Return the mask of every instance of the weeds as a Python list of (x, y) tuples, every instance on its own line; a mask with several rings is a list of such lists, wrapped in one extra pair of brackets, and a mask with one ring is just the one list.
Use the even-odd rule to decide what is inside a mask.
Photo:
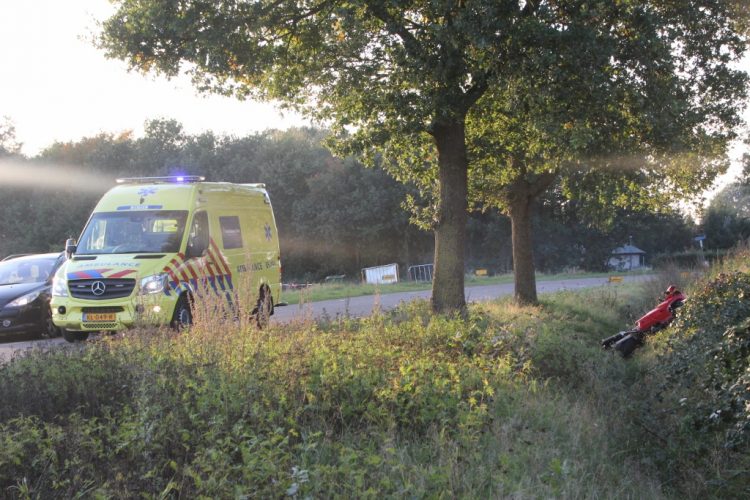
[(643, 390), (635, 404), (645, 425), (666, 435), (662, 442), (648, 444), (659, 447), (649, 451), (661, 469), (680, 482), (696, 497), (746, 497), (750, 492), (750, 461), (746, 452), (750, 437), (750, 394), (748, 373), (750, 346), (750, 303), (745, 299), (750, 293), (750, 276), (747, 264), (750, 253), (747, 248), (739, 248), (700, 280), (688, 285), (686, 305), (678, 311), (678, 315), (672, 326), (652, 339), (653, 350), (644, 358), (644, 366), (648, 371)]
[(638, 396), (647, 380), (655, 375), (649, 354), (628, 363), (599, 349), (599, 340), (624, 322), (625, 303), (638, 292), (636, 284), (621, 287), (548, 295), (538, 307), (519, 307), (507, 300), (473, 306), (465, 318), (435, 317), (424, 300), (364, 319), (340, 317), (257, 330), (247, 318), (252, 304), (237, 297), (231, 310), (206, 300), (194, 311), (194, 326), (179, 334), (165, 329), (137, 329), (88, 343), (87, 348), (36, 353), (0, 366), (0, 495), (12, 498), (77, 496), (125, 498), (138, 494), (146, 498), (237, 497), (299, 497), (656, 498), (706, 490), (697, 486), (665, 483), (666, 474), (677, 469), (684, 473), (697, 463), (676, 447), (647, 445), (656, 439), (643, 426), (670, 441), (675, 424), (659, 427), (644, 419), (648, 398)]

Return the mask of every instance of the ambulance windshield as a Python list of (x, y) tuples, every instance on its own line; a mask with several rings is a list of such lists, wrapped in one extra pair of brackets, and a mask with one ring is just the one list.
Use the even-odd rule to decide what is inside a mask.
[(178, 252), (184, 231), (188, 212), (184, 211), (126, 211), (121, 212), (102, 212), (93, 214), (78, 243), (76, 254), (109, 254), (132, 253), (169, 253)]

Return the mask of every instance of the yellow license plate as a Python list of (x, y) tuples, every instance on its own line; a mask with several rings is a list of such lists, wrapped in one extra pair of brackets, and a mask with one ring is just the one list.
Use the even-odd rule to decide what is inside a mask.
[(112, 322), (116, 320), (116, 313), (84, 313), (82, 320), (85, 322)]

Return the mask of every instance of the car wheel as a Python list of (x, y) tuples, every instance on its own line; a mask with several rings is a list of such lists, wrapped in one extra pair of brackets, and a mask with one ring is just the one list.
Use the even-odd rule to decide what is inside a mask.
[(172, 319), (170, 323), (171, 327), (178, 331), (183, 329), (192, 325), (192, 312), (190, 302), (187, 295), (183, 294), (179, 299), (175, 307)]
[(255, 322), (258, 328), (261, 329), (267, 328), (270, 322), (270, 317), (273, 313), (273, 301), (270, 289), (266, 285), (261, 289), (256, 308)]
[(70, 331), (62, 328), (62, 334), (64, 339), (69, 343), (82, 342), (88, 339), (89, 335), (89, 332), (83, 331)]

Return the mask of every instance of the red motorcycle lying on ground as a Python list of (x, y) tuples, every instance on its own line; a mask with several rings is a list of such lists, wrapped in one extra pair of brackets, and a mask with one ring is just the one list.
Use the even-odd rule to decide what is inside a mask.
[(683, 305), (687, 297), (673, 285), (670, 285), (665, 292), (665, 300), (638, 320), (635, 325), (635, 329), (620, 332), (601, 341), (601, 343), (605, 350), (612, 348), (624, 357), (630, 356), (635, 349), (643, 345), (645, 338), (647, 334), (656, 332), (668, 326), (675, 317), (675, 310)]

